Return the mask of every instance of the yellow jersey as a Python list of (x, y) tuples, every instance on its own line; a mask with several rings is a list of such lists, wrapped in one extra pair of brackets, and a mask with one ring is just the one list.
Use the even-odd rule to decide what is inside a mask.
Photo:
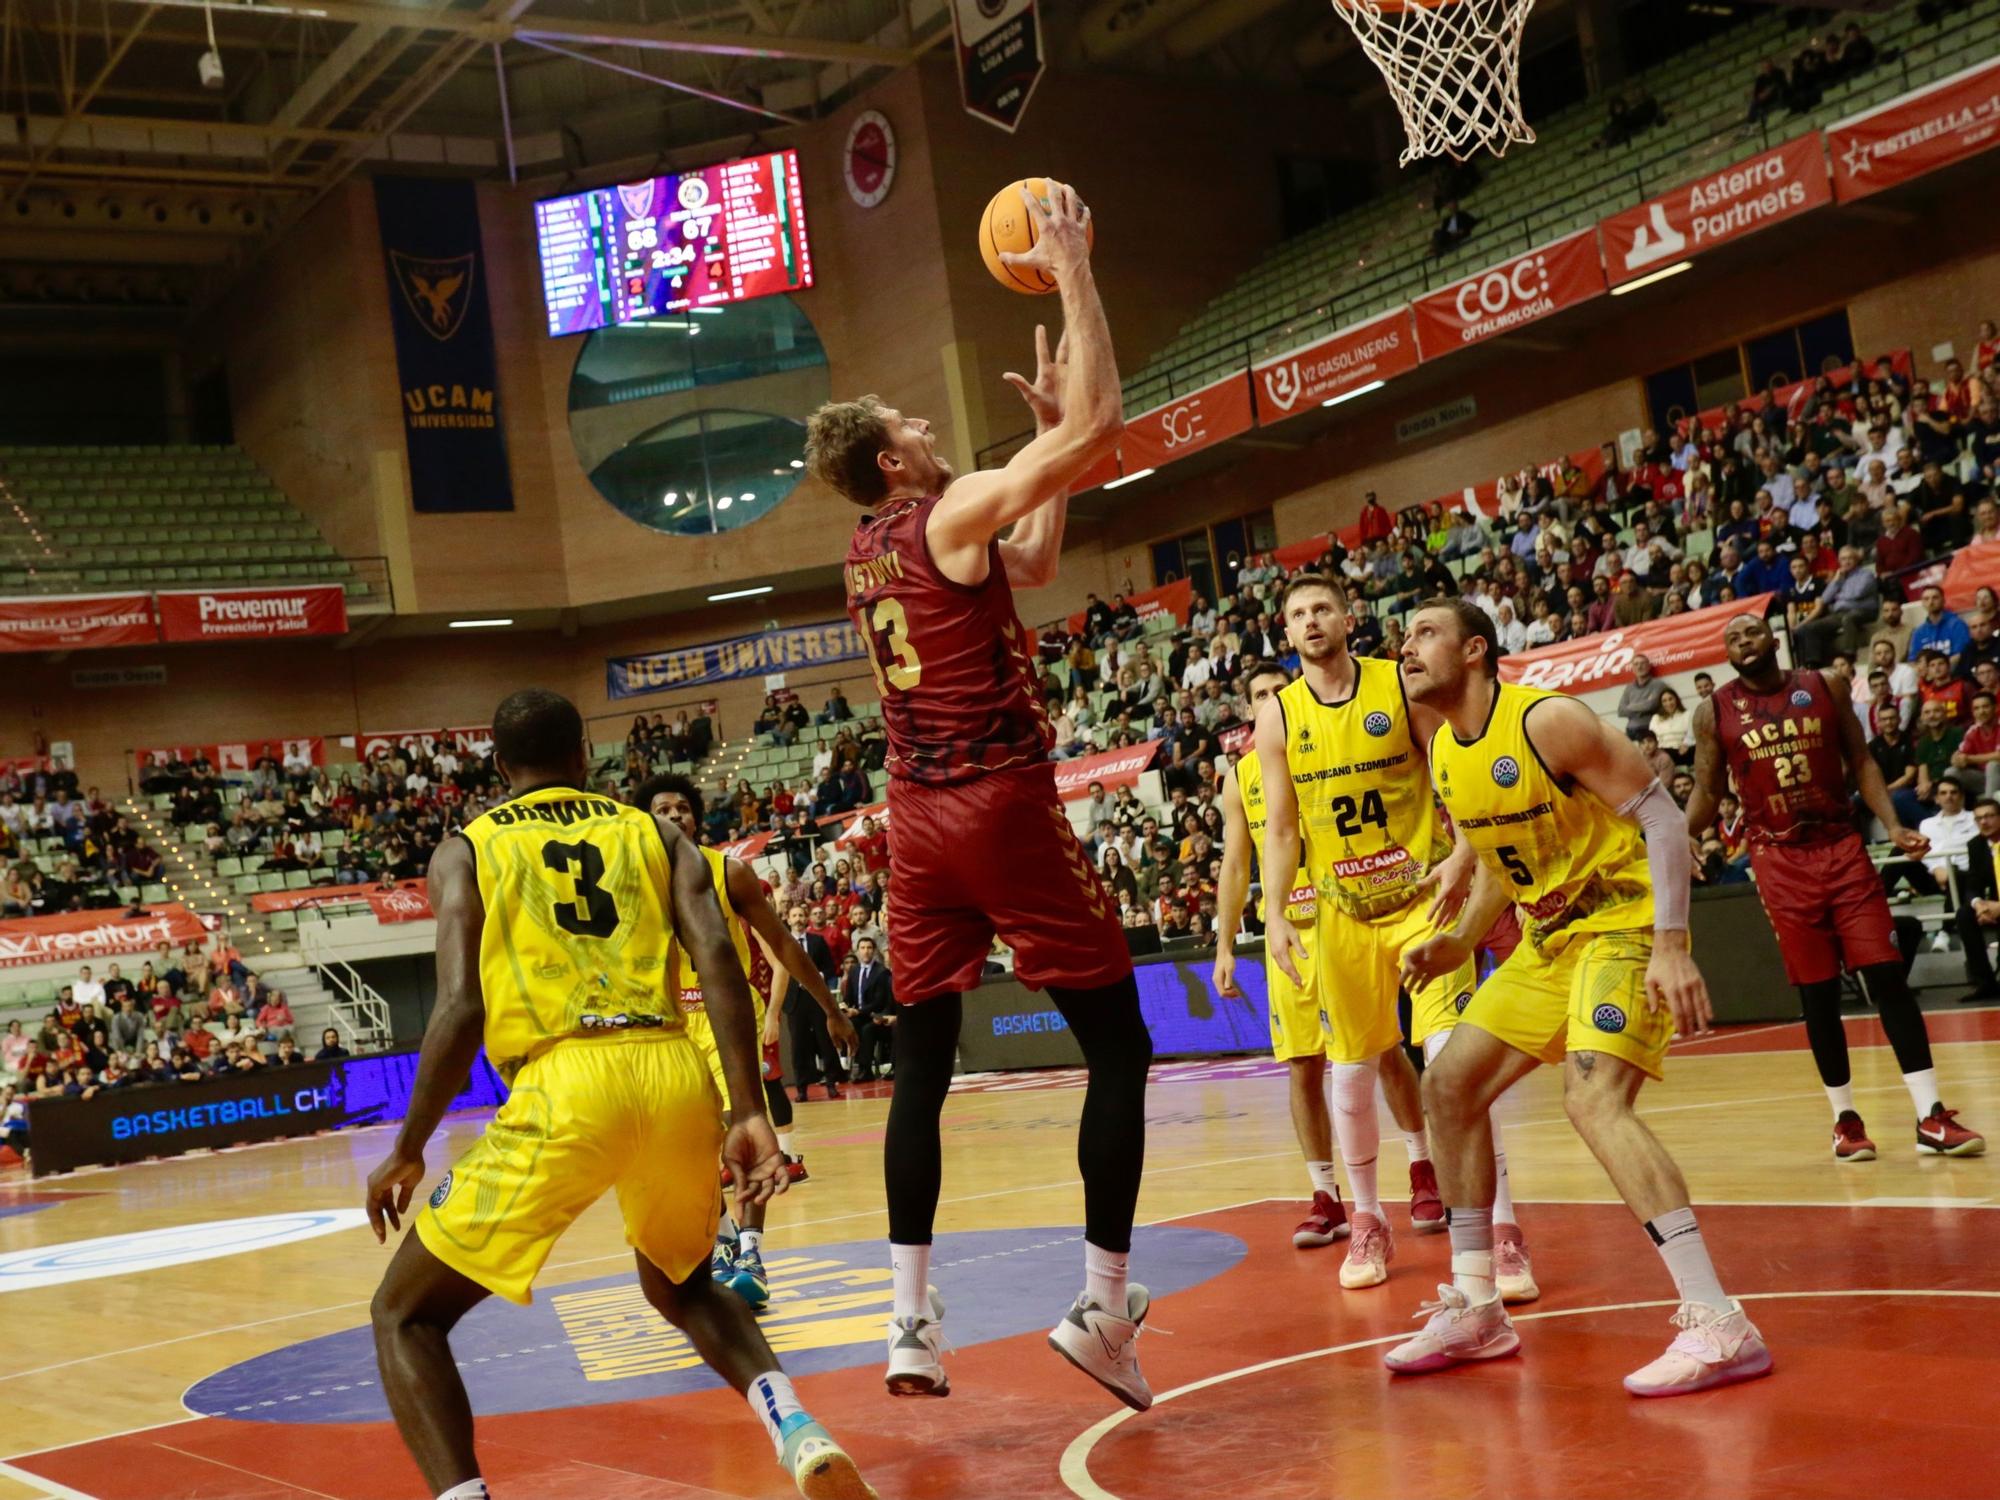
[[(1261, 864), (1264, 835), (1268, 820), (1262, 781), (1261, 761), (1253, 745), (1238, 760), (1234, 768), (1239, 797), (1249, 830), (1253, 871)], [(1295, 924), (1312, 922), (1317, 912), (1317, 891), (1309, 875), (1304, 873), (1295, 881), (1284, 907), (1286, 917)], [(1256, 909), (1260, 922), (1265, 918), (1266, 904), (1264, 896), (1260, 895)]]
[(671, 879), (665, 839), (651, 814), (569, 787), (546, 787), (523, 794), (475, 819), (462, 832), (472, 848), (484, 914), (480, 953), (480, 977), (486, 1015), (484, 1037), (488, 1059), (509, 1082), (524, 1063), (566, 1037), (624, 1032), (685, 1032), (680, 1012), (667, 998), (668, 962), (676, 943), (670, 896)]
[(1477, 853), (1506, 884), (1521, 912), (1524, 938), (1544, 957), (1557, 956), (1575, 933), (1651, 928), (1654, 920), (1653, 893), (1644, 843), (1637, 827), (1593, 795), (1571, 787), (1548, 771), (1527, 738), (1526, 719), (1537, 704), (1564, 694), (1496, 682), (1496, 697), (1485, 730), (1469, 744), (1460, 742), (1447, 724), (1434, 735), (1430, 749), (1431, 772), (1446, 809)]
[[(700, 851), (709, 864), (716, 893), (738, 961), (747, 980), (752, 968), (750, 946), (745, 927), (731, 901), (727, 889), (726, 855), (720, 850), (704, 847)], [(705, 1012), (705, 1001), (700, 977), (684, 947), (677, 942), (674, 949), (675, 965), (674, 993), (684, 1016)], [(753, 990), (753, 1003), (762, 1000)]]
[(1306, 867), (1321, 896), (1349, 915), (1369, 920), (1401, 909), (1413, 899), (1417, 883), (1442, 853), (1432, 792), (1418, 762), (1398, 667), (1388, 660), (1356, 658), (1354, 691), (1339, 703), (1322, 703), (1302, 676), (1279, 693), (1287, 735), (1286, 754), (1300, 810)]

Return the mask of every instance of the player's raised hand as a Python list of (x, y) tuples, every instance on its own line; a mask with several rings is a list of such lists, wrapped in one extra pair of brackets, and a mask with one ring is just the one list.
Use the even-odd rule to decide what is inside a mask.
[(1015, 371), (1004, 372), (1003, 378), (1017, 389), (1028, 406), (1040, 432), (1058, 425), (1062, 416), (1062, 394), (1067, 371), (1067, 331), (1060, 337), (1054, 356), (1050, 355), (1045, 326), (1038, 323), (1035, 330), (1037, 362), (1036, 377), (1031, 383)]
[(1406, 988), (1412, 990), (1440, 976), (1451, 973), (1463, 965), (1471, 955), (1470, 945), (1462, 938), (1451, 932), (1441, 932), (1404, 950), (1399, 965), (1401, 981)]
[(767, 1117), (758, 1113), (732, 1124), (723, 1144), (720, 1158), (732, 1177), (734, 1200), (739, 1210), (752, 1205), (766, 1203), (789, 1186), (789, 1177), (775, 1135)]
[(1714, 1017), (1706, 983), (1691, 955), (1682, 947), (1656, 943), (1645, 977), (1648, 1008), (1655, 1011), (1663, 1007), (1671, 1011), (1679, 1035), (1691, 1036), (1709, 1032)]
[(1088, 263), (1090, 249), (1089, 230), (1090, 212), (1069, 185), (1050, 179), (1045, 180), (1046, 198), (1038, 198), (1024, 184), (1021, 195), (1038, 232), (1035, 244), (1026, 252), (1001, 251), (1001, 263), (1011, 268), (1025, 268), (1045, 272), (1059, 281)]
[(1899, 825), (1890, 831), (1890, 839), (1899, 852), (1909, 857), (1920, 858), (1929, 852), (1930, 842), (1926, 835)]
[(1302, 976), (1310, 966), (1311, 958), (1304, 941), (1291, 922), (1282, 912), (1273, 910), (1267, 920), (1266, 935), (1267, 958), (1276, 962), (1279, 968), (1293, 984), (1302, 987), (1306, 982)]
[(1229, 998), (1241, 998), (1241, 992), (1235, 980), (1235, 957), (1231, 948), (1218, 946), (1212, 972), (1213, 984), (1218, 995)]
[(399, 1145), (369, 1176), (366, 1189), (365, 1207), (370, 1227), (378, 1243), (385, 1243), (387, 1230), (400, 1230), (402, 1217), (407, 1211), (413, 1195), (425, 1176), (425, 1165), (421, 1154), (409, 1154)]

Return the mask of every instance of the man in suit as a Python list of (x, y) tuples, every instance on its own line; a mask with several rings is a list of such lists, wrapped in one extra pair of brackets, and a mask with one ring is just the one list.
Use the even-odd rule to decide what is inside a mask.
[(896, 1012), (891, 971), (880, 961), (873, 937), (857, 938), (854, 963), (843, 979), (839, 996), (841, 1007), (860, 1035), (854, 1067), (858, 1078), (873, 1079), (880, 1064), (887, 1064), (892, 1057)]
[[(839, 1084), (844, 1081), (841, 1061), (828, 1030), (825, 1013), (802, 985), (792, 979), (786, 993), (784, 1006), (792, 1037), (794, 1080), (798, 1102), (807, 1103), (810, 1084), (823, 1078), (829, 1099), (839, 1099)], [(796, 905), (788, 912), (788, 925), (793, 937), (831, 988), (837, 981), (836, 963), (829, 945), (820, 934), (808, 929), (806, 908)]]
[(1970, 1003), (2000, 1000), (2000, 985), (1986, 947), (1995, 927), (2000, 927), (2000, 886), (1996, 886), (1996, 858), (2000, 856), (2000, 801), (1984, 796), (1972, 808), (1978, 831), (1967, 847), (1968, 868), (1959, 876), (1959, 902), (1954, 918), (1965, 953), (1967, 976), (1973, 987), (1960, 1001)]

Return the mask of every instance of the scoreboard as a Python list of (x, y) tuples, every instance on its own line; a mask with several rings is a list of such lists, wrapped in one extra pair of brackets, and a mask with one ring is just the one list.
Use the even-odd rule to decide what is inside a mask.
[(667, 317), (686, 311), (811, 287), (813, 278), (796, 151), (784, 150), (686, 172), (539, 201), (534, 210), (549, 335), (558, 336)]

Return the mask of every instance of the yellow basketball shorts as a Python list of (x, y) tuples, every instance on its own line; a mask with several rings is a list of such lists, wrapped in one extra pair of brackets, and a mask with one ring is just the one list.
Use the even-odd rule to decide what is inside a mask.
[(1613, 1055), (1658, 1080), (1674, 1024), (1669, 1010), (1650, 1008), (1644, 982), (1654, 940), (1649, 928), (1578, 934), (1555, 956), (1544, 957), (1525, 941), (1477, 990), (1459, 1021), (1487, 1032), (1520, 1051), (1551, 1064), (1560, 1064), (1568, 1052), (1588, 1051)]
[[(717, 1095), (725, 1111), (728, 1107), (728, 1088), (717, 1043), (705, 1007), (683, 1011), (689, 1038), (702, 1058)], [(753, 1032), (760, 1039), (767, 1015), (765, 1000), (753, 988)]]
[(719, 1103), (697, 1049), (678, 1033), (658, 1037), (569, 1038), (529, 1061), (515, 1078), (510, 1096), (476, 1143), (446, 1173), (415, 1220), (416, 1233), (441, 1261), (499, 1296), (523, 1305), (556, 1240), (608, 1189), (615, 1189), (629, 1244), (677, 1283), (707, 1261), (722, 1204), (716, 1162), (722, 1138)]
[[(1318, 984), (1330, 1025), (1327, 1057), (1337, 1063), (1360, 1063), (1376, 1057), (1403, 1041), (1397, 1004), (1402, 985), (1400, 967), (1404, 952), (1436, 934), (1424, 899), (1413, 900), (1408, 907), (1371, 920), (1351, 916), (1323, 898), (1315, 933)], [(1421, 1046), (1426, 1037), (1455, 1024), (1475, 989), (1476, 967), (1470, 958), (1464, 965), (1423, 985), (1411, 994), (1411, 1043)]]
[(1328, 1015), (1321, 1002), (1316, 965), (1308, 964), (1304, 970), (1305, 986), (1295, 985), (1277, 964), (1267, 957), (1264, 965), (1274, 1058), (1284, 1061), (1325, 1055), (1330, 1040)]

